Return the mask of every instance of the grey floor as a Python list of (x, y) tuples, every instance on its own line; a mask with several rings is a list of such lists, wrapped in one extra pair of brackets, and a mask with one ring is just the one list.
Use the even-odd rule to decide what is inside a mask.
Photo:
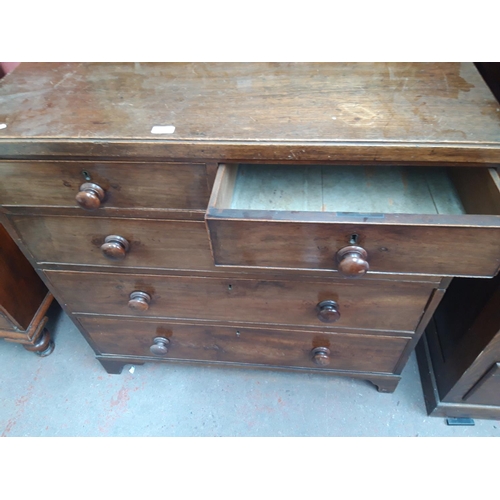
[(2, 436), (360, 436), (500, 436), (500, 421), (476, 420), (474, 427), (449, 427), (443, 418), (430, 417), (426, 415), (416, 360), (413, 355), (403, 373), (403, 378), (394, 394), (382, 394), (366, 381), (290, 372), (152, 363), (134, 367), (127, 365), (121, 375), (108, 375), (94, 358), (94, 353), (66, 315), (55, 304), (49, 312), (50, 328), (54, 335), (56, 347), (52, 355), (42, 358), (26, 351), (20, 345), (0, 341), (0, 432)]

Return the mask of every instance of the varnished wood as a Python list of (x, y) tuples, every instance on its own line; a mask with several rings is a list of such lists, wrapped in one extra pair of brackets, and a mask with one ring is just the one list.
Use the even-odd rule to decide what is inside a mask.
[(444, 227), (437, 225), (408, 225), (368, 223), (361, 218), (358, 223), (346, 223), (326, 220), (322, 222), (271, 221), (264, 218), (260, 220), (241, 218), (237, 220), (207, 218), (216, 265), (223, 267), (256, 267), (273, 269), (294, 269), (337, 270), (336, 253), (348, 244), (353, 233), (359, 235), (359, 243), (369, 254), (370, 272), (410, 274), (429, 274), (439, 276), (477, 276), (490, 277), (496, 274), (500, 266), (500, 227)]
[[(427, 329), (418, 352), (418, 356), (426, 401), (429, 414), (442, 416), (450, 411), (449, 416), (465, 415), (478, 418), (498, 418), (500, 411), (499, 389), (497, 364), (500, 360), (500, 275), (492, 280), (454, 280)], [(484, 406), (483, 410), (479, 410), (480, 405)]]
[(100, 207), (106, 196), (105, 192), (98, 184), (88, 182), (81, 185), (75, 199), (78, 205), (82, 208), (86, 210), (95, 210)]
[[(474, 214), (454, 215), (349, 213), (307, 211), (239, 209), (232, 208), (231, 200), (235, 189), (235, 166), (223, 165), (218, 172), (206, 216), (215, 263), (220, 266), (246, 266), (272, 268), (345, 270), (350, 276), (354, 271), (349, 269), (350, 258), (345, 264), (337, 256), (356, 239), (356, 245), (370, 256), (361, 270), (366, 272), (367, 266), (377, 272), (415, 273), (456, 276), (494, 276), (500, 265), (500, 187), (495, 169), (482, 170), (478, 176), (480, 181), (471, 186), (476, 188), (474, 195), (468, 194), (466, 206)], [(485, 215), (475, 215), (474, 210), (484, 213), (485, 205), (492, 210)], [(485, 199), (481, 205), (472, 201), (481, 197)]]
[(494, 364), (492, 367), (462, 399), (469, 404), (480, 404), (496, 406), (500, 406), (500, 362)]
[(338, 321), (341, 317), (338, 304), (334, 301), (330, 300), (326, 300), (319, 303), (316, 307), (317, 315), (319, 320), (326, 323), (332, 323)]
[[(171, 257), (177, 253), (170, 245), (177, 240), (184, 241), (184, 252), (180, 244), (178, 254), (184, 255), (182, 264), (166, 264), (166, 268), (155, 268), (155, 274), (184, 275), (201, 276), (217, 275), (236, 278), (243, 276), (253, 279), (260, 279), (264, 276), (269, 279), (280, 279), (285, 275), (287, 280), (295, 281), (305, 279), (324, 279), (326, 274), (335, 277), (336, 271), (327, 272), (314, 270), (285, 270), (287, 271), (253, 268), (241, 268), (229, 269), (214, 266), (207, 234), (202, 225), (194, 226), (186, 226), (181, 230), (174, 230), (181, 221), (176, 220), (172, 226), (168, 221), (163, 221), (164, 232), (152, 231), (158, 238), (154, 238), (160, 245), (151, 254), (162, 253), (162, 260), (167, 256)], [(81, 233), (72, 231), (71, 225), (82, 227), (73, 219), (64, 225), (64, 233), (71, 234), (72, 238), (61, 237), (56, 230), (58, 224), (63, 225), (62, 219), (56, 218), (49, 223), (44, 215), (38, 224), (36, 218), (23, 216), (13, 218), (3, 215), (0, 207), (0, 219), (16, 239), (17, 244), (23, 251), (33, 266), (48, 270), (86, 270), (90, 272), (102, 272), (102, 263), (86, 263), (80, 259), (87, 250), (83, 247), (83, 254), (78, 253), (82, 250), (79, 245), (71, 246), (60, 257), (58, 252)], [(404, 275), (369, 273), (362, 279), (392, 282), (397, 281), (415, 282), (439, 285), (442, 278), (428, 275)], [(101, 233), (102, 238), (106, 231), (115, 231), (123, 228), (121, 217), (117, 220), (99, 217), (99, 221), (94, 223), (100, 228), (106, 230)], [(131, 271), (127, 265), (131, 260), (127, 258), (117, 265), (106, 258), (106, 268), (120, 274), (127, 274)], [(46, 241), (40, 246), (40, 241), (43, 235), (51, 235), (46, 240), (57, 239), (57, 246)], [(134, 273), (151, 273), (146, 264), (144, 268), (134, 267)], [(133, 220), (143, 228), (149, 228), (148, 220)], [(199, 253), (193, 254), (188, 250), (193, 246), (197, 248), (199, 243)], [(151, 262), (152, 256), (147, 258), (143, 254), (139, 262)], [(45, 262), (44, 255), (49, 259), (53, 258), (62, 262)], [(75, 261), (72, 256), (79, 254), (79, 258)], [(171, 235), (165, 241), (163, 238), (165, 234)], [(146, 244), (151, 252), (150, 242)], [(93, 229), (91, 224), (88, 229)], [(106, 221), (102, 227), (102, 221)], [(184, 232), (187, 236), (184, 240)], [(171, 265), (177, 267), (172, 269)]]
[(49, 331), (44, 327), (40, 336), (31, 344), (23, 344), (23, 348), (29, 352), (33, 352), (43, 357), (50, 355), (53, 351), (55, 346)]
[(500, 417), (500, 406), (464, 404), (464, 401), (456, 403), (445, 402), (441, 400), (437, 387), (434, 369), (434, 365), (429, 353), (428, 338), (424, 335), (416, 348), (417, 357), (419, 369), (423, 390), (425, 403), (428, 415), (435, 417), (453, 417), (483, 419), (491, 419), (498, 420)]
[(100, 248), (104, 256), (110, 259), (115, 260), (120, 260), (124, 259), (130, 247), (128, 240), (118, 235), (110, 235), (105, 238), (103, 243)]
[[(176, 344), (161, 331), (144, 340), (145, 351), (133, 356), (130, 335), (114, 335), (109, 353), (100, 353), (95, 340), (80, 322), (78, 326), (108, 371), (119, 372), (125, 363), (146, 360), (221, 363), (332, 373), (368, 379), (383, 392), (394, 391), (406, 361), (446, 288), (443, 276), (492, 276), (499, 267), (498, 243), (500, 190), (493, 176), (484, 169), (500, 164), (500, 108), (471, 63), (393, 64), (65, 64), (57, 64), (23, 64), (0, 87), (0, 122), (8, 125), (0, 131), (0, 219), (6, 220), (10, 231), (69, 313), (79, 313), (84, 320), (137, 323), (132, 339), (142, 338), (141, 328), (157, 322), (230, 332), (236, 325), (259, 332), (232, 360), (210, 359), (198, 343), (194, 357), (169, 357)], [(351, 173), (362, 168), (368, 176), (383, 163), (389, 173), (403, 165), (421, 167), (469, 167), (478, 173), (459, 171), (455, 183), (466, 211), (437, 203), (436, 196), (452, 192), (428, 189), (426, 208), (407, 208), (406, 214), (388, 213), (382, 219), (368, 214), (312, 214), (301, 211), (251, 213), (244, 208), (230, 217), (224, 211), (237, 181), (233, 166), (243, 163), (277, 166), (288, 173), (303, 163), (330, 175), (332, 165)], [(352, 285), (337, 273), (336, 252), (350, 245), (366, 249), (369, 273)], [(298, 363), (288, 349), (303, 329), (307, 338), (332, 335), (340, 342), (339, 366), (335, 364), (335, 349), (322, 341), (304, 348)], [(75, 200), (83, 183), (97, 184), (105, 193), (94, 211), (82, 210)], [(333, 325), (318, 320), (317, 305), (325, 301), (337, 301), (340, 317)], [(285, 349), (285, 362), (266, 362), (265, 346), (272, 346), (273, 356)], [(211, 204), (206, 222), (212, 234), (212, 249), (202, 221), (206, 210), (210, 191), (215, 202)], [(228, 233), (213, 237), (213, 224), (223, 222)], [(169, 134), (152, 134), (154, 125), (170, 125)], [(218, 245), (231, 254), (228, 268), (221, 260)], [(333, 365), (328, 368), (316, 366), (315, 355)], [(216, 171), (227, 171), (224, 191)], [(149, 300), (130, 298), (135, 291), (148, 295)], [(128, 302), (137, 302), (142, 311), (129, 309)]]
[[(164, 213), (170, 210), (205, 210), (209, 196), (205, 164), (152, 162), (137, 163), (124, 161), (104, 162), (100, 161), (90, 162), (46, 162), (0, 161), (0, 175), (2, 179), (0, 186), (0, 200), (6, 207), (58, 207), (65, 208), (67, 213), (82, 214), (87, 212), (77, 205), (76, 196), (81, 194), (80, 186), (94, 184), (99, 186), (105, 193), (101, 202), (96, 195), (90, 197), (96, 204), (90, 214), (97, 212), (104, 212), (109, 216), (126, 209), (160, 210)], [(0, 153), (2, 149), (2, 139), (0, 134)]]
[(351, 278), (359, 277), (366, 274), (369, 269), (368, 256), (367, 252), (363, 248), (356, 246), (349, 246), (341, 249), (336, 254), (338, 265), (338, 271), (343, 275), (347, 277), (353, 277)]
[(44, 284), (26, 258), (19, 249), (4, 227), (0, 223), (0, 314), (5, 318), (3, 326), (7, 325), (6, 321), (11, 324), (9, 330), (15, 328), (21, 330), (27, 330), (46, 296), (48, 291)]
[[(140, 275), (122, 275), (103, 273), (58, 272), (46, 271), (47, 276), (53, 287), (60, 292), (71, 311), (77, 313), (120, 315), (140, 315), (138, 311), (133, 312), (128, 308), (129, 294), (134, 291), (143, 291), (151, 296), (149, 307), (142, 315), (149, 317), (162, 317), (248, 323), (291, 325), (302, 325), (318, 329), (340, 327), (413, 332), (421, 318), (433, 287), (428, 285), (416, 283), (395, 283), (348, 281), (309, 281), (262, 280)], [(317, 314), (317, 304), (325, 300), (333, 300), (338, 303), (341, 314), (340, 319), (332, 326), (319, 320)]]
[[(0, 119), (9, 126), (1, 133), (4, 143), (1, 155), (48, 155), (111, 156), (123, 153), (174, 158), (254, 158), (258, 155), (296, 159), (330, 159), (334, 157), (360, 161), (375, 158), (380, 161), (412, 158), (416, 161), (459, 161), (500, 162), (500, 120), (497, 103), (472, 63), (408, 63), (320, 64), (308, 63), (210, 64), (202, 63), (148, 64), (138, 63), (92, 64), (60, 63), (49, 64), (23, 63), (0, 87)], [(151, 135), (153, 125), (174, 125), (175, 132), (166, 136)], [(123, 144), (109, 149), (110, 139)], [(51, 114), (40, 112), (50, 108)], [(257, 149), (248, 146), (257, 142)]]
[[(93, 265), (132, 268), (153, 268), (215, 270), (205, 226), (202, 222), (117, 219), (82, 217), (49, 217), (13, 216), (9, 218), (15, 225), (16, 229), (39, 263), (65, 263), (79, 265)], [(129, 242), (129, 247), (122, 259), (114, 261), (103, 255), (105, 240), (109, 235), (118, 235)], [(116, 253), (123, 254), (119, 249)]]
[[(402, 377), (396, 375), (377, 373), (334, 370), (316, 370), (313, 372), (338, 377), (347, 377), (353, 379), (361, 379), (372, 383), (378, 387), (378, 385), (387, 390), (382, 390), (378, 392), (393, 392), (396, 388)], [(255, 370), (269, 370), (270, 366), (262, 364), (250, 364), (246, 363), (198, 360), (166, 358), (161, 359), (153, 357), (147, 361), (159, 361), (166, 364), (175, 363), (197, 367), (208, 365), (215, 369), (238, 368), (248, 369), (250, 367)], [(117, 355), (97, 355), (96, 358), (104, 366), (108, 361), (113, 362), (111, 366), (123, 368), (127, 364), (141, 365), (144, 364), (144, 358), (138, 358), (137, 356)], [(283, 366), (273, 365), (271, 370), (306, 374), (312, 373), (312, 369), (294, 366)]]
[(369, 379), (377, 388), (378, 392), (385, 393), (393, 393), (396, 389), (400, 381), (400, 377), (396, 378), (373, 378)]
[[(391, 373), (409, 340), (405, 336), (396, 337), (353, 334), (347, 334), (301, 331), (294, 332), (243, 327), (227, 327), (193, 324), (181, 324), (159, 321), (115, 320), (110, 318), (81, 316), (77, 319), (89, 332), (102, 354), (123, 354), (142, 357), (151, 357), (150, 346), (156, 337), (160, 336), (169, 339), (167, 358), (201, 360), (262, 364), (273, 366), (295, 366), (328, 370), (344, 370)], [(319, 367), (314, 360), (312, 351), (317, 347), (330, 349), (330, 364)]]

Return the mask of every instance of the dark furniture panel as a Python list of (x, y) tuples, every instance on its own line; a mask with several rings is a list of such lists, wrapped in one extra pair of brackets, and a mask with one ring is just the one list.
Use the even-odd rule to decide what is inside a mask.
[(0, 337), (8, 341), (19, 342), (28, 350), (44, 355), (50, 354), (54, 348), (49, 333), (45, 327), (48, 319), (45, 314), (52, 301), (52, 296), (45, 285), (4, 227), (0, 223)]
[(490, 280), (454, 279), (440, 304), (419, 345), (417, 351), (426, 402), (429, 414), (440, 416), (467, 416), (481, 418), (500, 418), (500, 386), (498, 380), (498, 364), (500, 360), (500, 275)]

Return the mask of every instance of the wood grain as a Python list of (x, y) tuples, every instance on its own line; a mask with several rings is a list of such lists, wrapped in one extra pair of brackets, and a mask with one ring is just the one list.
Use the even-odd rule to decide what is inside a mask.
[[(0, 137), (0, 157), (62, 155), (109, 158), (125, 155), (176, 158), (250, 159), (319, 160), (346, 159), (352, 161), (378, 160), (449, 161), (487, 163), (500, 162), (500, 115), (498, 104), (472, 63), (182, 63), (160, 64), (128, 63), (85, 64), (79, 63), (24, 63), (4, 79), (0, 88), (0, 122), (7, 124)], [(174, 125), (175, 133), (164, 136), (150, 134), (153, 125)]]
[[(105, 314), (131, 316), (182, 318), (235, 323), (239, 324), (254, 323), (305, 326), (318, 329), (353, 328), (372, 330), (413, 332), (421, 317), (433, 288), (431, 284), (336, 281), (300, 281), (203, 278), (172, 276), (100, 274), (73, 272), (46, 271), (47, 278), (64, 299), (67, 306), (73, 313)], [(333, 300), (338, 303), (341, 318), (331, 326), (318, 320), (316, 305), (325, 300)], [(149, 308), (144, 314), (131, 311), (127, 306), (129, 296), (134, 290), (148, 293), (152, 298)]]
[[(14, 225), (21, 238), (32, 253), (38, 263), (51, 263), (106, 266), (118, 268), (153, 268), (195, 270), (213, 270), (214, 266), (204, 222), (143, 220), (82, 217), (46, 217), (12, 216), (8, 218)], [(104, 256), (101, 247), (108, 235), (118, 235), (129, 241), (129, 248), (123, 260), (112, 260)]]
[[(227, 190), (233, 194), (231, 202), (225, 205), (221, 199), (216, 201), (215, 207), (245, 210), (334, 212), (339, 213), (445, 214), (464, 214), (461, 202), (449, 177), (449, 169), (395, 166), (314, 166), (264, 165), (244, 164), (233, 168), (238, 172), (235, 187), (220, 186), (218, 190)], [(500, 215), (500, 209), (491, 213)], [(497, 197), (500, 203), (500, 192)]]
[(105, 197), (98, 211), (111, 215), (120, 209), (193, 210), (202, 210), (206, 208), (209, 196), (206, 168), (204, 164), (151, 162), (37, 162), (0, 161), (0, 204), (9, 207), (58, 207), (73, 208), (75, 213), (85, 212), (76, 204), (75, 197), (79, 192), (80, 186), (89, 180), (105, 190)]
[[(238, 328), (189, 324), (180, 324), (158, 321), (117, 320), (108, 318), (79, 316), (78, 320), (87, 331), (103, 354), (117, 354), (153, 358), (150, 349), (154, 338), (163, 337), (169, 340), (167, 355), (155, 359), (176, 359), (233, 362), (277, 366), (296, 366), (326, 370), (345, 370), (392, 373), (410, 338), (401, 336), (367, 335), (301, 331), (297, 332), (249, 328)], [(327, 347), (330, 351), (330, 365), (319, 368), (312, 359), (312, 350), (319, 346)]]
[(26, 331), (48, 292), (43, 282), (2, 225), (0, 223), (0, 318), (3, 314), (4, 318), (0, 326), (10, 330), (17, 328)]
[[(429, 212), (403, 213), (372, 213), (372, 204), (368, 203), (363, 213), (364, 188), (360, 185), (358, 194), (348, 192), (347, 198), (355, 197), (356, 208), (355, 212), (340, 212), (335, 203), (343, 208), (345, 204), (340, 191), (333, 199), (328, 211), (319, 211), (326, 206), (322, 196), (323, 183), (303, 182), (313, 167), (296, 167), (299, 184), (303, 192), (294, 194), (297, 182), (287, 191), (285, 182), (281, 184), (282, 170), (273, 179), (273, 167), (266, 168), (255, 166), (256, 171), (241, 168), (235, 184), (237, 166), (222, 164), (217, 175), (206, 216), (215, 264), (219, 266), (246, 266), (266, 268), (311, 269), (337, 270), (336, 254), (339, 250), (351, 244), (351, 238), (368, 252), (368, 262), (372, 272), (416, 273), (455, 276), (494, 276), (500, 265), (500, 184), (495, 169), (456, 169), (462, 172), (454, 174), (468, 212), (460, 215), (425, 215)], [(415, 173), (419, 185), (413, 202), (404, 206), (417, 211), (421, 205), (422, 188), (432, 208), (448, 206), (448, 194), (431, 195), (431, 191), (440, 192), (443, 185), (429, 186), (425, 177)], [(235, 201), (240, 190), (238, 179), (246, 186), (262, 173), (266, 175), (259, 191), (252, 196), (242, 193), (244, 200)], [(367, 183), (376, 174), (382, 177), (378, 182), (383, 183), (394, 176), (384, 169), (370, 169), (370, 176), (362, 169), (352, 167)], [(404, 199), (412, 196), (410, 178), (406, 170), (402, 170), (399, 180)], [(245, 173), (251, 180), (245, 181)], [(268, 208), (258, 208), (263, 204)]]
[(324, 222), (307, 221), (297, 222), (290, 220), (274, 221), (243, 218), (235, 220), (227, 218), (206, 216), (216, 266), (230, 266), (293, 269), (314, 269), (337, 270), (336, 254), (340, 249), (348, 245), (353, 233), (359, 236), (358, 244), (368, 252), (369, 272), (412, 274), (428, 274), (442, 276), (477, 276), (490, 277), (495, 275), (500, 265), (500, 227), (460, 227), (431, 225), (367, 224), (361, 216), (359, 223), (343, 223), (334, 218)]

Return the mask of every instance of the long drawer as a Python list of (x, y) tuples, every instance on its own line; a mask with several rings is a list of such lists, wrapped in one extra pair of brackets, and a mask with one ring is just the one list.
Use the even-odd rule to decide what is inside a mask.
[(449, 276), (494, 276), (500, 265), (500, 179), (495, 169), (481, 168), (367, 167), (358, 166), (220, 165), (206, 216), (216, 266), (240, 266), (268, 268), (335, 270), (351, 278), (371, 272)]
[(413, 332), (421, 317), (433, 288), (431, 283), (400, 282), (396, 283), (371, 281), (357, 282), (343, 280), (337, 281), (292, 281), (145, 275), (131, 275), (59, 271), (46, 271), (47, 276), (71, 312), (76, 313), (178, 318), (246, 324), (250, 323), (304, 326), (323, 329), (335, 326), (371, 330)]
[(38, 263), (43, 264), (51, 263), (118, 267), (123, 268), (152, 268), (190, 270), (215, 270), (204, 222), (199, 221), (140, 220), (113, 218), (45, 216), (9, 216), (11, 221), (22, 239)]
[[(83, 203), (87, 197), (88, 208), (94, 208), (96, 212), (105, 212), (110, 214), (124, 209), (189, 210), (205, 210), (209, 196), (209, 189), (206, 166), (202, 163), (131, 162), (74, 162), (56, 161), (50, 162), (0, 161), (0, 203), (11, 209), (22, 207), (57, 207), (72, 208), (76, 211), (85, 212), (76, 201), (76, 197), (81, 191)], [(83, 184), (92, 184), (102, 190), (96, 189), (80, 189)], [(102, 193), (102, 200), (97, 199)]]
[(287, 331), (247, 328), (235, 328), (218, 326), (193, 324), (178, 324), (170, 322), (146, 320), (129, 320), (79, 316), (78, 320), (88, 333), (91, 339), (102, 354), (112, 354), (163, 359), (199, 360), (283, 366), (371, 372), (393, 373), (410, 340), (410, 337), (359, 334), (353, 333), (345, 334), (333, 332)]

